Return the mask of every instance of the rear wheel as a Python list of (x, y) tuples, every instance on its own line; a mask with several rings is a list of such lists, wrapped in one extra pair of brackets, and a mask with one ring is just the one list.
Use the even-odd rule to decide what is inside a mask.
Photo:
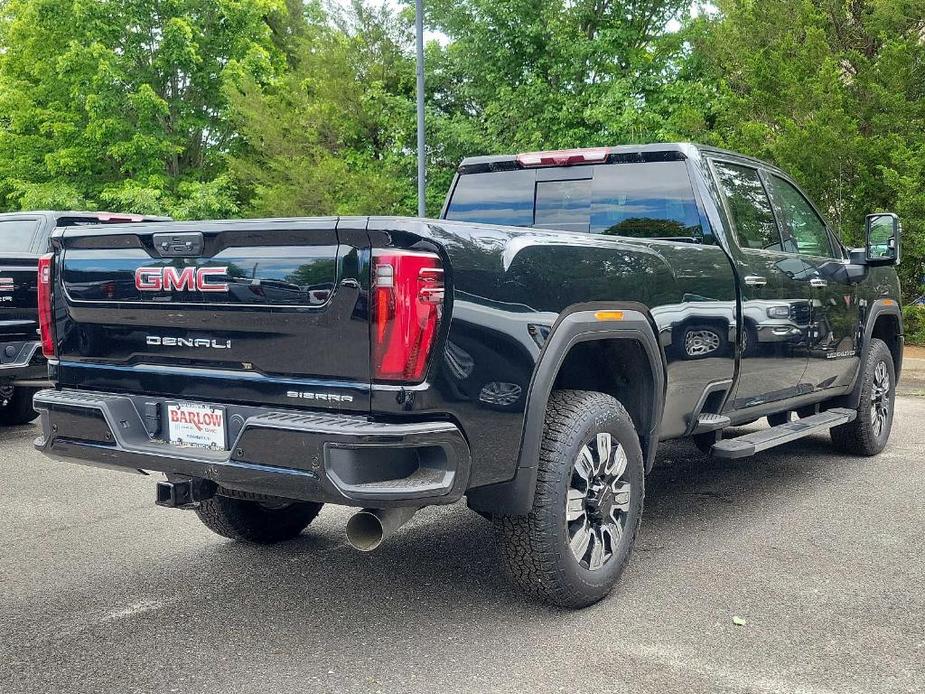
[(851, 422), (831, 429), (831, 438), (835, 447), (843, 452), (866, 456), (872, 456), (882, 451), (888, 441), (892, 425), (895, 400), (895, 370), (890, 350), (884, 342), (875, 338), (871, 342), (867, 357), (863, 366), (861, 392), (857, 417)]
[(224, 537), (260, 544), (270, 544), (295, 538), (315, 519), (323, 505), (322, 503), (293, 501), (282, 499), (275, 500), (267, 499), (255, 500), (216, 495), (202, 502), (196, 512), (199, 518), (207, 528)]
[(609, 395), (586, 391), (563, 390), (554, 392), (548, 403), (533, 508), (527, 516), (496, 517), (503, 563), (508, 576), (527, 593), (554, 604), (569, 607), (583, 607), (599, 601), (609, 593), (625, 568), (633, 546), (642, 514), (644, 490), (644, 470), (640, 443), (631, 418), (620, 403)]
[(39, 389), (8, 386), (2, 386), (0, 390), (0, 425), (21, 425), (33, 421), (38, 415), (32, 405), (34, 393)]

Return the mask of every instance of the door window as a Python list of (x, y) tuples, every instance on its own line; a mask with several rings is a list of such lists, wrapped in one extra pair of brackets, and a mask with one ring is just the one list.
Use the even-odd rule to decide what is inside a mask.
[(757, 170), (749, 167), (723, 162), (715, 162), (714, 165), (719, 183), (726, 198), (740, 245), (745, 248), (772, 250), (783, 250), (779, 233), (772, 207)]
[(786, 250), (808, 255), (828, 257), (832, 257), (832, 249), (825, 223), (799, 191), (787, 181), (773, 174), (768, 177), (771, 195), (779, 215), (785, 241)]

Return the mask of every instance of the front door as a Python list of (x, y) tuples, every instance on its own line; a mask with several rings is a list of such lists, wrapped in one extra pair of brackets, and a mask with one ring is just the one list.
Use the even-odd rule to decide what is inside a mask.
[(809, 390), (818, 390), (849, 385), (858, 367), (859, 314), (855, 289), (847, 280), (841, 249), (834, 241), (823, 219), (796, 186), (777, 174), (767, 172), (765, 180), (781, 226), (785, 249), (794, 254), (787, 271), (792, 275), (807, 278), (813, 289), (810, 338), (807, 343), (808, 362), (802, 380), (802, 388)]
[(792, 397), (802, 392), (801, 381), (807, 362), (806, 344), (810, 334), (812, 288), (809, 277), (792, 272), (790, 265), (794, 255), (785, 251), (777, 220), (761, 174), (758, 169), (744, 163), (716, 159), (711, 163), (724, 198), (726, 213), (737, 239), (733, 254), (738, 270), (742, 308), (739, 324), (741, 357), (736, 392), (727, 402), (727, 410), (738, 410)]

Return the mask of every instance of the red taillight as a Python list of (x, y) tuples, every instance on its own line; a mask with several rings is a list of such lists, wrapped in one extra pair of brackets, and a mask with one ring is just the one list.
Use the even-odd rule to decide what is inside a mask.
[(43, 354), (47, 358), (52, 358), (56, 355), (55, 342), (53, 330), (53, 318), (51, 294), (52, 271), (54, 254), (47, 254), (40, 257), (38, 263), (38, 315)]
[(373, 379), (378, 380), (406, 382), (419, 382), (424, 378), (428, 355), (436, 339), (442, 312), (444, 297), (443, 270), (439, 256), (431, 253), (394, 250), (373, 250), (372, 328)]
[(522, 153), (517, 156), (517, 162), (524, 168), (547, 166), (566, 166), (593, 163), (605, 163), (611, 152), (610, 148), (586, 148), (584, 149), (575, 149)]

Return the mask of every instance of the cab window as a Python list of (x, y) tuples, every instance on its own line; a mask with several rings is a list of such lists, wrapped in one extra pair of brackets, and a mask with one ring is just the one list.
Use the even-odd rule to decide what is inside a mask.
[(505, 224), (637, 238), (705, 243), (713, 243), (712, 237), (703, 228), (686, 164), (681, 161), (600, 164), (595, 166), (580, 166), (569, 169), (545, 168), (460, 175), (445, 215), (447, 219), (473, 222)]
[(800, 192), (791, 183), (771, 173), (768, 177), (769, 190), (780, 220), (785, 241), (785, 250), (807, 255), (827, 257), (833, 257), (831, 241), (824, 222)]
[(783, 247), (772, 207), (758, 171), (753, 168), (727, 162), (716, 161), (714, 165), (719, 185), (726, 199), (740, 246), (745, 248), (782, 251)]

